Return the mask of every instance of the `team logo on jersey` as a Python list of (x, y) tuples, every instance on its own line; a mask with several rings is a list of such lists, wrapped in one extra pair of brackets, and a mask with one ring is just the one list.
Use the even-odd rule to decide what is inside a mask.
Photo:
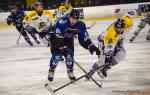
[(113, 42), (111, 38), (108, 42), (108, 44), (113, 44), (111, 43)]

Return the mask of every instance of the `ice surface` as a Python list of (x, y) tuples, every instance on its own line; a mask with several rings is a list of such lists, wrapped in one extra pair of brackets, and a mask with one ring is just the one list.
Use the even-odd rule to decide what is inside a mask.
[[(49, 61), (51, 56), (49, 48), (44, 45), (45, 44), (38, 45), (34, 43), (35, 47), (31, 47), (23, 40), (25, 39), (21, 38), (19, 43), (17, 46), (16, 41), (19, 35), (15, 28), (4, 28), (0, 30), (0, 95), (51, 95), (44, 86), (47, 80), (47, 76), (49, 65)], [(103, 80), (103, 88), (101, 89), (96, 86), (92, 81), (86, 81), (83, 79), (57, 92), (56, 95), (114, 95), (127, 94), (122, 91), (142, 92), (145, 90), (150, 89), (150, 42), (145, 40), (149, 26), (142, 30), (141, 34), (137, 38), (133, 44), (129, 43), (129, 39), (133, 33), (139, 21), (140, 20), (136, 20), (133, 28), (127, 38), (125, 46), (127, 51), (127, 55), (124, 61), (123, 61), (116, 66), (111, 69), (108, 73), (108, 77)], [(97, 59), (97, 55), (91, 55), (88, 51), (83, 49), (79, 44), (77, 40), (75, 42), (75, 59), (85, 70), (89, 71), (91, 67)], [(66, 83), (69, 82), (66, 72), (66, 68), (65, 63), (60, 62), (56, 70), (55, 75), (55, 79), (52, 85), (53, 88), (57, 88)], [(88, 31), (94, 43), (97, 45), (97, 41), (96, 39), (99, 33), (108, 27), (113, 21), (100, 21)], [(75, 75), (78, 77), (84, 74), (75, 64)], [(99, 83), (101, 80), (97, 74), (95, 74), (94, 77)], [(89, 26), (93, 23), (87, 23), (87, 26)], [(116, 92), (121, 91), (123, 92)]]

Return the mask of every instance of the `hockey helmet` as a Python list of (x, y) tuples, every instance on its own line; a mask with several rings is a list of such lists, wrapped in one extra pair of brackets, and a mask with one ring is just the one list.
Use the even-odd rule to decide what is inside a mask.
[(10, 11), (12, 9), (17, 9), (17, 6), (15, 4), (12, 4), (10, 5), (9, 6)]
[(38, 6), (42, 6), (43, 8), (43, 6), (42, 2), (36, 2), (35, 4), (35, 8), (36, 10)]
[(72, 9), (71, 13), (70, 11), (70, 17), (77, 19), (79, 19), (80, 15), (79, 11), (75, 9)]
[(115, 27), (118, 28), (124, 28), (125, 27), (125, 23), (124, 19), (119, 18), (114, 24)]

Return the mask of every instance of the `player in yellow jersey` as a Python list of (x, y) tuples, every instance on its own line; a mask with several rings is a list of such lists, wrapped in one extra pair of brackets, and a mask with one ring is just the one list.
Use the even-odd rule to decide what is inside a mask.
[(107, 70), (114, 66), (124, 59), (126, 55), (126, 51), (124, 47), (124, 40), (126, 35), (132, 27), (133, 25), (133, 18), (135, 18), (137, 16), (142, 14), (142, 12), (149, 12), (150, 10), (150, 6), (143, 6), (139, 9), (136, 9), (132, 11), (128, 12), (116, 21), (111, 25), (110, 25), (106, 31), (102, 32), (101, 36), (100, 34), (98, 38), (98, 39), (100, 43), (100, 49), (102, 53), (100, 57), (97, 62), (93, 65), (91, 70), (89, 74), (86, 78), (88, 79), (96, 72), (94, 71), (98, 71), (98, 73), (102, 78), (107, 77)]
[(73, 8), (69, 2), (65, 2), (64, 5), (59, 6), (59, 8), (55, 10), (54, 15), (55, 15), (55, 19), (58, 20), (59, 20), (64, 17), (69, 15), (71, 11)]
[(42, 3), (41, 2), (37, 2), (35, 5), (35, 11), (32, 11), (28, 13), (27, 14), (24, 19), (23, 21), (24, 23), (24, 28), (28, 31), (38, 33), (40, 38), (45, 42), (43, 43), (47, 43), (47, 45), (49, 41), (48, 40), (46, 37), (51, 30), (53, 26), (53, 22), (54, 18), (52, 12), (48, 10), (44, 10), (43, 7)]

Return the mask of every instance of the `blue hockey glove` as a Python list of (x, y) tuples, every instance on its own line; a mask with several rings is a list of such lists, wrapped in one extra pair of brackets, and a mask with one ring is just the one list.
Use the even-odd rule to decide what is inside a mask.
[(7, 18), (7, 23), (9, 26), (12, 22), (12, 19), (11, 18)]

